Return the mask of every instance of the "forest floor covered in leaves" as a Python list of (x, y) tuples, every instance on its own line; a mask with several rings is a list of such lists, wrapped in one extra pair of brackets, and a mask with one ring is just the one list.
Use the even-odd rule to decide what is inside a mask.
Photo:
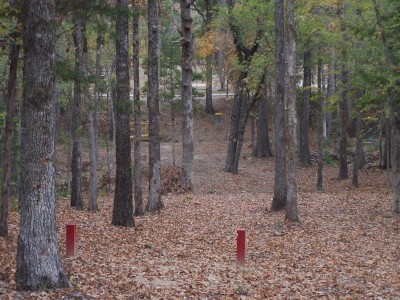
[[(385, 171), (373, 167), (360, 173), (360, 188), (351, 187), (351, 180), (340, 181), (336, 179), (338, 171), (335, 165), (326, 165), (324, 171), (324, 192), (316, 192), (316, 166), (298, 169), (298, 176), (300, 223), (284, 222), (284, 212), (270, 212), (274, 179), (274, 158), (262, 159), (250, 157), (251, 149), (245, 144), (238, 175), (223, 172), (226, 151), (225, 130), (223, 123), (216, 125), (212, 117), (202, 116), (195, 119), (195, 175), (196, 193), (170, 193), (163, 196), (165, 207), (160, 213), (135, 218), (135, 228), (115, 227), (111, 225), (113, 195), (102, 192), (99, 198), (99, 213), (91, 213), (70, 208), (68, 197), (57, 197), (57, 222), (60, 255), (74, 288), (47, 292), (16, 292), (14, 279), (18, 220), (17, 211), (10, 214), (10, 237), (6, 240), (0, 237), (0, 299), (317, 299), (400, 299), (400, 216), (392, 213), (392, 196), (386, 184)], [(69, 258), (65, 257), (65, 224), (77, 224), (77, 256)], [(236, 232), (238, 228), (246, 228), (246, 265), (241, 267), (236, 266)], [(172, 139), (166, 138), (162, 145), (162, 159), (164, 167), (170, 165), (172, 160)], [(179, 143), (177, 143), (177, 165), (180, 159)], [(169, 125), (166, 119), (162, 129), (168, 131)], [(57, 176), (66, 176), (60, 166)], [(142, 151), (145, 159), (147, 144)], [(59, 165), (64, 161), (59, 157)]]

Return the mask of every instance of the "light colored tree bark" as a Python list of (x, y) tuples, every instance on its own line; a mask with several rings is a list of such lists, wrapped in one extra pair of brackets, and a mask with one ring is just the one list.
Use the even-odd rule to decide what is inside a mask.
[(182, 99), (182, 163), (181, 176), (180, 180), (182, 184), (189, 187), (190, 191), (194, 191), (194, 172), (193, 168), (194, 162), (194, 149), (193, 126), (193, 115), (192, 92), (192, 64), (193, 42), (192, 29), (191, 4), (195, 1), (191, 0), (181, 0), (180, 2), (182, 27), (180, 31), (182, 37), (181, 41), (182, 51), (182, 81), (181, 85)]
[(288, 113), (287, 122), (287, 142), (288, 140), (287, 149), (287, 197), (285, 215), (285, 219), (288, 220), (298, 222), (299, 220), (299, 216), (297, 204), (297, 163), (298, 159), (297, 136), (297, 123), (296, 100), (296, 49), (294, 15), (294, 0), (286, 0), (286, 33), (287, 53), (286, 62), (287, 60), (287, 78), (286, 82), (287, 82), (285, 95)]
[(55, 12), (55, 0), (32, 0), (26, 2), (27, 8), (27, 13), (23, 35), (24, 59), (23, 82), (23, 102), (21, 108), (21, 124), (22, 128), (21, 145), (20, 223), (20, 230), (17, 248), (17, 262), (15, 278), (16, 288), (24, 290), (40, 290), (57, 288), (72, 287), (63, 268), (59, 255), (56, 231), (55, 186), (54, 178), (55, 174), (54, 160), (55, 156), (55, 26), (54, 22)]
[(134, 122), (135, 126), (134, 155), (134, 197), (135, 207), (134, 216), (140, 216), (144, 215), (143, 203), (142, 186), (141, 180), (142, 178), (141, 146), (141, 118), (140, 87), (140, 76), (139, 72), (140, 68), (139, 53), (140, 48), (139, 25), (139, 19), (138, 6), (136, 5), (137, 1), (135, 0), (135, 8), (134, 6), (135, 13), (133, 21), (133, 66), (134, 92)]

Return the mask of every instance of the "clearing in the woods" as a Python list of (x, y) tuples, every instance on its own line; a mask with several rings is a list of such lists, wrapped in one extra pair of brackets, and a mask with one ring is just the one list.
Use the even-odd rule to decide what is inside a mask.
[[(360, 188), (351, 187), (351, 180), (337, 181), (338, 168), (333, 164), (324, 166), (324, 192), (316, 192), (316, 162), (311, 168), (299, 168), (298, 177), (300, 224), (284, 222), (284, 212), (277, 213), (268, 211), (271, 205), (274, 179), (274, 160), (253, 158), (248, 141), (244, 148), (238, 175), (223, 172), (226, 152), (226, 134), (224, 122), (217, 124), (212, 116), (195, 116), (195, 194), (168, 193), (162, 197), (166, 208), (159, 213), (135, 218), (136, 227), (130, 228), (111, 226), (113, 193), (102, 192), (99, 198), (99, 213), (91, 213), (70, 208), (69, 198), (59, 196), (57, 202), (57, 216), (59, 247), (64, 266), (73, 284), (73, 289), (45, 292), (16, 292), (14, 278), (18, 229), (18, 214), (14, 210), (10, 216), (10, 236), (8, 240), (0, 239), (0, 299), (316, 299), (400, 299), (400, 217), (392, 213), (392, 195), (387, 185), (385, 171), (373, 167), (360, 173)], [(176, 139), (176, 162), (180, 162), (179, 123), (173, 139), (169, 120), (163, 119), (162, 161), (166, 176), (175, 176), (172, 166), (172, 142)], [(65, 258), (65, 224), (77, 224), (77, 256)], [(236, 232), (238, 228), (246, 228), (246, 261), (244, 267), (236, 267)], [(58, 181), (66, 178), (65, 167), (67, 163), (65, 145), (59, 145), (57, 161)], [(143, 157), (147, 158), (147, 144), (143, 143)], [(101, 157), (105, 169), (106, 154), (102, 150)]]

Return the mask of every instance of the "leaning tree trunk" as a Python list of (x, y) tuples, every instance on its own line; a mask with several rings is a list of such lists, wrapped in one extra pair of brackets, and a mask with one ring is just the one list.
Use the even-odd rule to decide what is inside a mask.
[[(6, 114), (4, 142), (3, 163), (3, 177), (1, 194), (0, 213), (0, 236), (7, 237), (8, 235), (8, 225), (9, 203), (9, 188), (11, 177), (12, 154), (13, 126), (14, 126), (13, 122), (15, 113), (17, 97), (17, 78), (18, 60), (20, 49), (20, 45), (15, 40), (20, 36), (16, 31), (12, 34), (12, 38), (9, 51), (9, 75), (7, 87), (6, 106)], [(10, 6), (16, 9), (17, 5), (15, 0), (10, 0)]]
[(312, 70), (312, 53), (311, 49), (307, 49), (304, 53), (303, 68), (304, 72), (303, 79), (303, 92), (301, 105), (300, 116), (300, 143), (299, 152), (300, 161), (303, 166), (311, 166), (311, 160), (309, 144), (309, 133), (310, 111), (311, 88)]
[[(83, 209), (82, 188), (81, 184), (82, 172), (82, 162), (81, 143), (80, 136), (81, 126), (80, 107), (82, 99), (82, 80), (77, 75), (74, 81), (74, 94), (72, 112), (72, 130), (71, 134), (73, 143), (72, 147), (71, 170), (72, 174), (71, 185), (71, 206), (79, 209)], [(83, 38), (82, 34), (83, 32), (84, 22), (78, 17), (76, 11), (73, 14), (74, 23), (75, 27), (72, 33), (75, 47), (75, 74), (82, 74), (82, 66)]]
[(160, 51), (159, 24), (159, 0), (148, 0), (148, 83), (149, 87), (147, 104), (149, 112), (149, 194), (149, 198), (145, 210), (149, 212), (154, 212), (163, 208), (164, 204), (161, 197), (161, 170), (160, 147), (160, 136), (159, 113), (159, 73)]
[(55, 171), (54, 163), (55, 157), (55, 26), (54, 22), (55, 12), (55, 0), (32, 0), (26, 2), (27, 8), (27, 13), (23, 35), (24, 59), (23, 82), (23, 99), (21, 115), (22, 136), (21, 141), (21, 174), (20, 197), (20, 230), (17, 248), (17, 262), (15, 278), (16, 288), (24, 290), (41, 290), (68, 287), (72, 287), (63, 268), (59, 255), (56, 231), (55, 182), (54, 183)]
[(139, 52), (140, 48), (139, 25), (139, 20), (138, 7), (135, 0), (135, 13), (133, 21), (133, 73), (134, 85), (133, 89), (134, 95), (134, 122), (135, 126), (134, 153), (134, 197), (135, 207), (134, 216), (140, 216), (144, 215), (143, 203), (142, 186), (141, 179), (142, 181), (141, 143), (141, 123), (140, 90), (140, 72), (139, 74), (140, 69)]
[(284, 11), (283, 0), (275, 0), (274, 19), (275, 17), (275, 57), (276, 63), (275, 96), (275, 103), (274, 108), (275, 116), (274, 120), (275, 138), (275, 171), (274, 194), (271, 210), (276, 211), (281, 210), (285, 208), (287, 191), (286, 186), (286, 157), (284, 139), (284, 130), (285, 126), (284, 117), (284, 80), (285, 76), (284, 53)]
[(294, 15), (294, 0), (287, 0), (286, 9), (286, 29), (287, 55), (286, 59), (287, 63), (287, 83), (285, 96), (287, 105), (288, 113), (287, 128), (288, 126), (287, 163), (287, 202), (285, 214), (285, 220), (299, 222), (299, 216), (297, 204), (297, 162), (298, 158), (297, 137), (297, 124), (296, 101), (296, 49)]
[(128, 60), (129, 54), (128, 31), (128, 5), (127, 0), (118, 0), (117, 5), (120, 9), (116, 23), (116, 77), (117, 81), (116, 118), (116, 175), (112, 225), (129, 227), (134, 226), (132, 192), (132, 175), (131, 154), (130, 131), (130, 123), (131, 105), (129, 97), (129, 67)]
[(182, 31), (181, 30), (182, 40), (182, 81), (181, 85), (182, 93), (182, 161), (181, 177), (180, 180), (182, 184), (189, 187), (190, 191), (194, 191), (194, 176), (193, 172), (194, 156), (193, 124), (192, 86), (192, 57), (193, 49), (192, 26), (192, 20), (190, 8), (192, 0), (180, 0), (181, 13)]

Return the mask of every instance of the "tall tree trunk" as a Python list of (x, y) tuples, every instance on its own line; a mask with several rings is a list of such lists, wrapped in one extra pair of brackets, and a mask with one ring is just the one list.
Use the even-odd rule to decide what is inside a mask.
[(342, 55), (341, 78), (341, 82), (342, 86), (340, 104), (340, 124), (339, 147), (339, 172), (338, 179), (344, 179), (348, 178), (347, 152), (346, 146), (347, 142), (348, 116), (349, 116), (348, 109), (348, 88), (349, 72), (347, 64), (347, 50), (344, 49)]
[(93, 108), (95, 106), (91, 103), (89, 94), (88, 69), (88, 53), (86, 33), (87, 32), (83, 31), (83, 60), (82, 58), (83, 65), (82, 65), (84, 81), (84, 100), (86, 107), (88, 127), (89, 153), (89, 160), (90, 164), (89, 171), (89, 177), (88, 200), (88, 211), (94, 212), (98, 210), (97, 197), (98, 188), (97, 185), (97, 142)]
[(317, 166), (318, 164), (317, 173), (317, 190), (322, 192), (323, 188), (323, 146), (322, 142), (324, 138), (324, 112), (323, 108), (324, 98), (324, 94), (322, 88), (323, 65), (322, 60), (319, 60), (318, 65), (318, 87), (317, 110), (317, 137), (318, 155), (318, 159)]
[(192, 26), (192, 20), (190, 8), (192, 0), (180, 0), (181, 13), (182, 31), (181, 33), (182, 37), (182, 81), (181, 85), (182, 91), (182, 162), (181, 178), (180, 179), (181, 183), (189, 187), (190, 191), (194, 191), (194, 177), (193, 173), (194, 155), (193, 124), (192, 86), (192, 55), (193, 49)]
[(242, 107), (243, 99), (243, 95), (245, 87), (244, 79), (247, 78), (247, 72), (241, 71), (236, 85), (231, 117), (230, 132), (228, 140), (228, 147), (227, 154), (224, 171), (226, 172), (237, 173), (234, 168), (235, 162), (237, 145), (238, 141), (237, 134), (239, 129), (240, 121), (240, 114)]
[(287, 197), (285, 215), (286, 220), (298, 222), (299, 220), (299, 216), (297, 204), (297, 163), (298, 157), (297, 134), (297, 124), (296, 101), (296, 43), (295, 38), (296, 32), (294, 21), (294, 0), (287, 0), (286, 5), (286, 29), (287, 55), (286, 59), (287, 63), (287, 87), (285, 95), (287, 105), (288, 113), (287, 125), (288, 129), (287, 136), (288, 136), (287, 155)]
[(285, 118), (284, 117), (284, 96), (285, 92), (284, 87), (285, 83), (284, 80), (285, 76), (284, 53), (284, 5), (283, 0), (275, 0), (274, 16), (275, 20), (275, 57), (276, 61), (275, 96), (274, 112), (275, 114), (274, 120), (275, 140), (275, 172), (274, 193), (271, 210), (276, 211), (281, 210), (285, 208), (287, 191), (286, 186), (286, 155), (284, 139)]
[[(13, 122), (16, 108), (17, 96), (17, 81), (18, 59), (20, 51), (20, 47), (16, 41), (20, 34), (16, 32), (13, 32), (9, 52), (9, 75), (7, 87), (6, 102), (6, 114), (4, 142), (3, 163), (3, 172), (0, 209), (0, 236), (7, 237), (8, 233), (9, 198), (9, 188), (11, 177), (12, 156), (13, 156), (12, 150), (13, 132), (14, 125)], [(17, 8), (19, 3), (15, 0), (10, 0), (10, 7)], [(17, 19), (21, 20), (21, 16)]]
[(131, 105), (129, 97), (129, 66), (128, 62), (129, 52), (128, 31), (129, 33), (128, 12), (128, 5), (127, 0), (118, 0), (117, 5), (120, 9), (117, 17), (116, 26), (116, 74), (117, 84), (116, 115), (116, 172), (115, 189), (112, 225), (129, 227), (134, 226), (132, 192), (132, 175), (131, 154), (130, 131), (130, 123)]
[[(334, 51), (332, 50), (330, 61), (328, 68), (328, 83), (327, 92), (328, 106), (330, 100), (335, 94), (335, 71), (336, 73)], [(330, 106), (328, 110), (326, 113), (326, 133), (327, 139), (330, 139), (332, 135), (333, 131), (332, 120), (332, 112)]]
[(142, 120), (141, 116), (140, 89), (140, 69), (139, 52), (140, 48), (139, 25), (139, 13), (138, 15), (139, 8), (136, 0), (135, 1), (135, 8), (134, 6), (135, 13), (133, 21), (133, 59), (134, 99), (134, 118), (135, 130), (134, 151), (134, 190), (135, 210), (134, 212), (135, 216), (140, 216), (144, 215), (143, 203), (142, 180), (142, 173), (141, 150), (141, 124)]
[(269, 134), (268, 127), (268, 90), (267, 81), (264, 84), (264, 96), (258, 101), (258, 105), (257, 134), (255, 150), (253, 153), (253, 156), (260, 157), (272, 157), (272, 152), (270, 146)]
[(73, 12), (74, 25), (74, 29), (72, 33), (75, 47), (75, 72), (77, 75), (74, 81), (74, 90), (73, 111), (72, 115), (73, 121), (72, 131), (71, 133), (73, 142), (71, 164), (72, 177), (71, 184), (71, 206), (79, 209), (83, 209), (82, 188), (82, 165), (81, 140), (81, 124), (80, 107), (82, 99), (82, 77), (83, 41), (83, 34), (85, 23), (79, 16), (77, 12)]
[[(212, 64), (212, 54), (211, 54), (206, 57), (206, 101), (205, 112), (208, 114), (214, 114), (213, 102), (212, 95), (212, 71), (213, 73)], [(205, 21), (206, 21), (207, 32), (211, 29), (209, 27), (212, 20), (212, 12), (213, 0), (205, 0), (206, 17)]]
[(299, 151), (300, 161), (303, 166), (311, 166), (311, 160), (309, 144), (309, 136), (310, 108), (311, 90), (312, 68), (312, 52), (308, 45), (311, 43), (307, 42), (306, 49), (304, 53), (303, 68), (304, 72), (303, 79), (303, 92), (301, 105), (300, 116), (300, 144)]
[(96, 158), (97, 162), (100, 160), (98, 148), (99, 130), (99, 113), (100, 95), (99, 86), (101, 78), (101, 50), (104, 43), (104, 39), (102, 29), (100, 26), (97, 30), (96, 49), (95, 75), (94, 98), (94, 116), (93, 114), (94, 120), (95, 139), (96, 149)]
[(160, 55), (159, 21), (159, 0), (148, 0), (148, 81), (149, 87), (147, 104), (149, 112), (149, 170), (150, 174), (149, 179), (149, 198), (145, 210), (149, 212), (154, 212), (163, 208), (164, 204), (161, 197), (161, 170), (160, 147), (159, 105), (159, 77)]
[(32, 0), (26, 2), (27, 8), (27, 13), (23, 35), (24, 61), (23, 81), (24, 85), (21, 117), (22, 123), (21, 156), (20, 217), (20, 230), (17, 248), (17, 262), (15, 278), (16, 288), (24, 290), (39, 290), (68, 287), (72, 287), (63, 269), (59, 255), (56, 231), (55, 186), (54, 178), (55, 140), (55, 26), (54, 22), (55, 12), (55, 0)]

